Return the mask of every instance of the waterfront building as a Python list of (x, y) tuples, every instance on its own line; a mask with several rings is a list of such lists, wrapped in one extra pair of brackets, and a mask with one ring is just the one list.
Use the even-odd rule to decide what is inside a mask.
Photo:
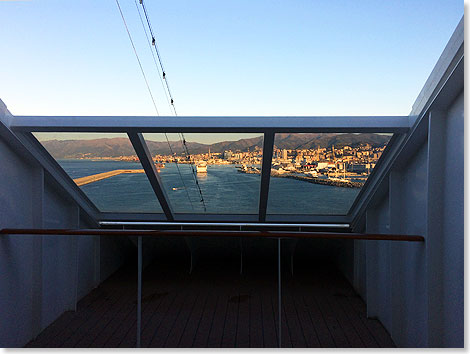
[(286, 149), (283, 149), (282, 152), (282, 160), (287, 161), (288, 159), (288, 154)]
[(231, 159), (232, 157), (232, 152), (230, 151), (224, 151), (223, 156), (224, 159), (227, 160)]

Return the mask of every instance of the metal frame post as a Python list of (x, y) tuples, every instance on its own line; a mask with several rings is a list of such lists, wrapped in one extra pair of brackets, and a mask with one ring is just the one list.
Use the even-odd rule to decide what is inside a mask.
[(282, 313), (281, 282), (281, 238), (278, 238), (278, 312), (279, 310), (278, 317), (278, 347), (281, 348), (282, 346), (281, 331), (282, 327), (282, 323), (281, 321), (282, 317)]
[(170, 205), (162, 182), (154, 164), (150, 153), (143, 136), (141, 133), (128, 133), (129, 138), (144, 170), (154, 192), (157, 198), (168, 221), (174, 221), (173, 213), (172, 209)]
[(137, 298), (137, 330), (136, 347), (139, 348), (141, 347), (141, 311), (142, 289), (142, 236), (138, 236), (138, 271)]
[(261, 172), (260, 195), (259, 200), (259, 208), (258, 217), (260, 222), (265, 222), (266, 220), (267, 207), (269, 190), (270, 176), (271, 172), (272, 160), (274, 144), (274, 140), (275, 134), (271, 132), (269, 133), (264, 133), (263, 148), (262, 169)]

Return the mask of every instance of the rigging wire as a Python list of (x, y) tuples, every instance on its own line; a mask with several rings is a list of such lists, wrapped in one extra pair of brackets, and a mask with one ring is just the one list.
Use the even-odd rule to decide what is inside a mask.
[[(169, 98), (161, 75), (158, 69), (158, 65), (148, 36), (138, 5), (137, 0), (134, 0), (141, 24), (146, 37), (147, 43), (153, 59), (154, 63), (157, 68), (157, 72), (164, 92), (168, 103), (170, 105)], [(175, 164), (180, 178), (183, 186), (185, 190), (192, 209), (194, 210), (194, 206), (190, 197), (188, 189), (184, 181), (178, 162), (175, 157)], [(175, 156), (168, 137), (167, 133), (165, 131), (164, 135), (169, 148), (170, 154), (173, 156)]]
[[(155, 49), (162, 74), (163, 79), (167, 90), (170, 104), (175, 116), (178, 116), (169, 84), (165, 69), (164, 68), (156, 40), (145, 5), (143, 0), (138, 0), (142, 6), (152, 39), (152, 45)], [(185, 137), (183, 133), (179, 133), (180, 138), (186, 158), (189, 163), (192, 172), (193, 178), (197, 187), (200, 197), (200, 201), (203, 205), (204, 211), (206, 211), (206, 207), (204, 199), (202, 192), (193, 163)]]
[[(120, 5), (118, 0), (115, 0), (125, 27), (135, 55), (145, 82), (150, 96), (157, 115), (159, 117), (159, 112), (153, 95), (151, 90), (146, 76), (144, 71), (139, 57), (137, 52), (131, 35), (124, 16)], [(181, 172), (177, 163), (176, 162), (177, 169), (184, 187), (187, 193), (188, 199), (191, 205), (192, 209), (194, 209), (194, 207), (184, 182)], [(165, 135), (170, 151), (172, 155), (174, 154), (166, 132)]]
[(119, 10), (122, 19), (130, 41), (135, 55), (139, 65), (142, 74), (146, 84), (148, 91), (153, 103), (153, 105), (157, 113), (158, 116), (159, 114), (158, 109), (155, 100), (153, 96), (147, 79), (140, 60), (133, 41), (130, 33), (125, 19), (121, 8), (118, 0), (115, 0)]
[(176, 117), (177, 115), (176, 110), (174, 104), (173, 96), (172, 96), (168, 81), (166, 77), (166, 72), (164, 68), (162, 59), (161, 58), (160, 53), (158, 49), (158, 45), (156, 41), (156, 38), (153, 31), (147, 11), (147, 10), (143, 1), (144, 0), (139, 0), (139, 1), (142, 6), (144, 13), (149, 29), (152, 39), (152, 45), (155, 47), (155, 51), (157, 55), (160, 67), (162, 71), (162, 75), (170, 98), (170, 102), (174, 111)]

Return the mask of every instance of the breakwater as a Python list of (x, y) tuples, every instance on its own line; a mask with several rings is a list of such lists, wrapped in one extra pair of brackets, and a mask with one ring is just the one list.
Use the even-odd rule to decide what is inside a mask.
[(74, 179), (73, 181), (79, 186), (85, 185), (94, 182), (98, 181), (118, 175), (123, 174), (145, 173), (143, 169), (116, 169), (118, 170), (114, 170), (102, 173), (92, 175)]

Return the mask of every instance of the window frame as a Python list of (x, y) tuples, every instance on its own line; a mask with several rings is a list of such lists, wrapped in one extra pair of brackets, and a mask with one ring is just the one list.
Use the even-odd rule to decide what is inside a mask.
[[(14, 116), (9, 127), (42, 166), (82, 209), (91, 218), (98, 223), (102, 221), (139, 221), (200, 222), (295, 223), (318, 224), (344, 224), (353, 225), (357, 223), (364, 211), (367, 203), (388, 171), (389, 167), (410, 129), (410, 121), (408, 116), (299, 117), (198, 117), (194, 117), (104, 116)], [(142, 135), (144, 133), (263, 133), (263, 153), (258, 214), (208, 214), (174, 213), (168, 199), (163, 190), (160, 178), (152, 162), (148, 148)], [(275, 133), (394, 133), (378, 162), (346, 215), (312, 215), (266, 214)], [(101, 212), (80, 189), (33, 135), (32, 132), (67, 132), (124, 133), (128, 135), (164, 213), (117, 213)]]

